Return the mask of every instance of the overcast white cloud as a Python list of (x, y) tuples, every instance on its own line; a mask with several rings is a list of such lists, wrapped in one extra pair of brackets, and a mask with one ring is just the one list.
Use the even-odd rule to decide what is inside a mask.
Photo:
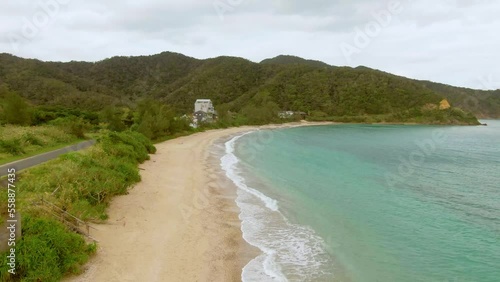
[(500, 89), (500, 70), (497, 66), (500, 61), (500, 37), (496, 36), (500, 28), (500, 2), (492, 0), (446, 0), (440, 1), (422, 0), (380, 1), (358, 0), (185, 0), (144, 0), (140, 1), (122, 0), (4, 0), (0, 5), (0, 51), (24, 57), (61, 61), (77, 60), (96, 61), (118, 55), (147, 55), (169, 50), (200, 58), (214, 57), (222, 55), (241, 56), (257, 62), (281, 54), (287, 54), (325, 61), (333, 65), (366, 66), (413, 78), (431, 80), (461, 86), (485, 89)]

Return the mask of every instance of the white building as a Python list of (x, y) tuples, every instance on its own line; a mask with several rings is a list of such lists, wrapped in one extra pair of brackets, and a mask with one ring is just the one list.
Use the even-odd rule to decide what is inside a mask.
[(283, 112), (279, 112), (278, 114), (281, 119), (285, 119), (292, 118), (294, 116), (295, 112), (291, 111), (281, 111)]
[(296, 118), (300, 117), (303, 121), (307, 116), (307, 113), (303, 112), (287, 111), (281, 111), (283, 112), (279, 112), (278, 115), (281, 119), (289, 119)]
[(198, 99), (195, 103), (194, 111), (193, 116), (193, 124), (192, 126), (196, 128), (199, 124), (204, 123), (209, 123), (214, 122), (217, 118), (217, 112), (216, 112), (212, 102), (210, 99)]
[(195, 108), (194, 113), (201, 112), (203, 112), (207, 114), (215, 114), (215, 110), (212, 101), (209, 99), (198, 99), (195, 103)]

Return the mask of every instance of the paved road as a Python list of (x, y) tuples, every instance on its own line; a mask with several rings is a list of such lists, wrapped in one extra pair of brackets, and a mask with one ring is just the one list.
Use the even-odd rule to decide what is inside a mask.
[(0, 165), (0, 178), (8, 174), (8, 169), (15, 168), (17, 172), (40, 164), (56, 158), (61, 155), (69, 152), (78, 151), (89, 147), (95, 144), (95, 140), (85, 141), (80, 143), (42, 154), (3, 165)]

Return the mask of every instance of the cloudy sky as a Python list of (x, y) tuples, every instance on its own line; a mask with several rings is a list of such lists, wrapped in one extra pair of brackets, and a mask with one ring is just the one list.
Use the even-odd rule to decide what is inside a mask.
[(130, 56), (155, 54), (165, 51), (173, 51), (199, 58), (206, 58), (227, 55), (243, 57), (256, 62), (281, 54), (286, 54), (324, 61), (332, 65), (347, 66), (362, 65), (413, 78), (429, 80), (480, 89), (500, 89), (500, 37), (497, 33), (500, 29), (500, 1), (494, 0), (327, 0), (102, 0), (3, 0), (0, 6), (0, 51), (27, 58), (56, 61), (84, 60), (95, 61), (118, 55)]

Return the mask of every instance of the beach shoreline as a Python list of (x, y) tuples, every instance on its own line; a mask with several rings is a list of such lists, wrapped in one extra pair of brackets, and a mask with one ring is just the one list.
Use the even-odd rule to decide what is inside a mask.
[(220, 166), (221, 152), (216, 152), (214, 145), (219, 141), (219, 147), (234, 136), (259, 129), (271, 129), (332, 124), (334, 123), (321, 123), (298, 122), (284, 125), (252, 126), (208, 131), (167, 141), (156, 145), (157, 152), (151, 159), (140, 166), (142, 181), (129, 190), (129, 194), (117, 197), (113, 200), (108, 210), (109, 218), (105, 224), (93, 224), (97, 230), (91, 235), (99, 241), (97, 255), (84, 267), (81, 275), (64, 279), (68, 281), (237, 281), (241, 280), (241, 273), (244, 266), (259, 254), (259, 250), (250, 245), (243, 239), (239, 214), (239, 209), (236, 204), (236, 187), (225, 175)]

